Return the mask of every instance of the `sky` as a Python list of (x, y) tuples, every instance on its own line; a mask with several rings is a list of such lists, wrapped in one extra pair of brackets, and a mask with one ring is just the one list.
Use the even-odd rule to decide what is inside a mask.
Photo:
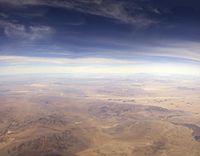
[(107, 74), (153, 73), (184, 74), (200, 75), (200, 9), (200, 1), (196, 0), (0, 0), (0, 74), (49, 73), (80, 73), (84, 74), (88, 73)]

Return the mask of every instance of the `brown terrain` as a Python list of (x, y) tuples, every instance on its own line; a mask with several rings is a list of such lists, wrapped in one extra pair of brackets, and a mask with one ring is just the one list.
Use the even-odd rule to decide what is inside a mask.
[(128, 78), (117, 78), (107, 79), (93, 78), (87, 79), (59, 77), (39, 77), (25, 78), (15, 77), (11, 78), (3, 76), (0, 80), (0, 156), (200, 156), (200, 82), (198, 78), (166, 77), (156, 77), (146, 78), (138, 74), (137, 76)]

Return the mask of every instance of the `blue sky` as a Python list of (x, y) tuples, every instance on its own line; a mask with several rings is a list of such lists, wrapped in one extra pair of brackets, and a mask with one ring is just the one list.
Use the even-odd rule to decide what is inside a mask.
[[(1, 70), (5, 67), (24, 65), (33, 65), (33, 61), (29, 63), (30, 59), (37, 57), (40, 61), (40, 65), (46, 64), (47, 60), (69, 59), (74, 60), (92, 58), (95, 60), (107, 59), (114, 62), (113, 66), (121, 65), (120, 61), (144, 63), (145, 65), (152, 64), (178, 64), (185, 64), (195, 66), (199, 66), (200, 62), (200, 54), (199, 50), (200, 46), (200, 7), (199, 9), (200, 2), (193, 0), (122, 0), (35, 0), (0, 0), (0, 60)], [(93, 66), (89, 62), (87, 66)], [(70, 63), (64, 65), (69, 67)], [(106, 63), (102, 61), (102, 66)], [(82, 66), (82, 64), (76, 64)]]

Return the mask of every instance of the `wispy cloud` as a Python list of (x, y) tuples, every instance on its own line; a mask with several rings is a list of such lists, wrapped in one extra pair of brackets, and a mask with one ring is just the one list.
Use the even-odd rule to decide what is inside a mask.
[(10, 1), (4, 0), (0, 0), (0, 3), (12, 5), (16, 7), (23, 7), (33, 5), (42, 5), (54, 7), (58, 7), (76, 10), (77, 11), (88, 14), (101, 16), (117, 20), (126, 23), (132, 24), (136, 26), (143, 27), (144, 27), (157, 23), (158, 21), (147, 16), (144, 9), (136, 3), (134, 2), (131, 3), (131, 10), (129, 4), (126, 3), (122, 1), (121, 2), (114, 0), (106, 1), (108, 0), (83, 0), (85, 1), (77, 0), (70, 1), (66, 0), (15, 0)]
[(22, 24), (15, 23), (7, 21), (4, 21), (0, 20), (0, 27), (2, 27), (6, 36), (10, 38), (23, 39), (32, 41), (37, 40), (43, 39), (50, 36), (53, 32), (53, 30), (52, 28), (48, 26), (45, 26), (41, 25), (37, 26), (29, 25), (31, 26), (26, 26)]

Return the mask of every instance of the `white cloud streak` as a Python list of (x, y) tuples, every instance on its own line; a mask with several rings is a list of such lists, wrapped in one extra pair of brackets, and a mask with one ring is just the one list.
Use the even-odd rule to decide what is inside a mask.
[(149, 55), (155, 56), (170, 57), (183, 59), (196, 61), (200, 63), (200, 50), (199, 52), (200, 46), (200, 42), (194, 41), (165, 41), (165, 42), (163, 45), (161, 42), (161, 46), (156, 46), (150, 49)]
[(40, 63), (46, 65), (44, 64), (61, 65), (98, 65), (111, 65), (116, 64), (121, 65), (128, 64), (139, 63), (139, 61), (136, 62), (124, 60), (111, 59), (101, 58), (71, 58), (73, 59), (67, 58), (52, 58), (38, 57), (34, 57), (16, 56), (0, 56), (0, 63), (4, 63), (10, 65), (21, 65), (32, 64), (36, 64)]
[(32, 57), (10, 56), (0, 56), (0, 64), (6, 63), (6, 66), (0, 66), (0, 72), (2, 75), (15, 74), (77, 74), (81, 75), (96, 74), (104, 75), (117, 74), (121, 76), (127, 76), (131, 74), (143, 73), (150, 74), (156, 74), (161, 75), (159, 74), (175, 75), (179, 74), (195, 76), (200, 76), (200, 69), (199, 71), (200, 66), (198, 65), (179, 63), (173, 62), (175, 63), (160, 63), (144, 61), (132, 61), (111, 59), (99, 58), (84, 58), (74, 59), (50, 58)]

